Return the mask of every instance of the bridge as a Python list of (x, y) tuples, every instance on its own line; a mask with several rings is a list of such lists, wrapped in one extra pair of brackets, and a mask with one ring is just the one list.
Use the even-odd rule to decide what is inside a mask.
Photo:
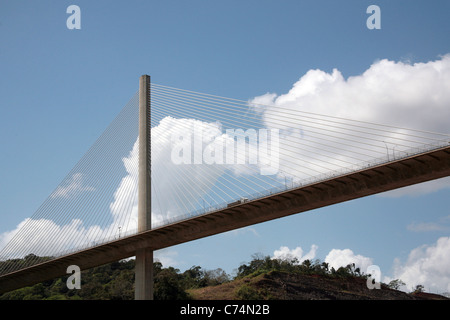
[[(136, 299), (151, 299), (153, 251), (239, 228), (443, 177), (450, 176), (450, 135), (302, 112), (292, 108), (272, 110), (271, 106), (204, 94), (152, 84), (148, 76), (141, 76), (139, 91), (129, 102), (118, 117), (49, 197), (39, 210), (0, 253), (0, 289), (1, 293), (65, 275), (68, 265), (77, 265), (83, 270), (136, 255)], [(49, 220), (64, 226), (77, 225), (72, 229), (84, 232), (65, 233), (58, 242), (48, 237), (37, 242), (33, 239), (50, 225)], [(105, 196), (102, 204), (96, 201), (100, 188), (93, 181), (108, 180), (107, 184), (114, 196)], [(266, 147), (264, 156), (252, 163), (252, 138)], [(50, 258), (35, 258), (17, 268), (14, 261), (31, 253)], [(113, 222), (88, 221), (89, 216), (99, 218), (112, 213)], [(69, 237), (78, 238), (67, 247), (56, 245)], [(121, 165), (127, 167), (113, 178), (110, 169)], [(221, 155), (219, 147), (226, 146), (228, 141), (236, 142)], [(170, 136), (173, 140), (170, 149), (160, 142)], [(223, 134), (223, 127), (245, 130)], [(200, 142), (192, 139), (200, 126)], [(164, 203), (164, 193), (171, 189), (168, 202)], [(267, 133), (266, 140), (254, 134)], [(81, 228), (81, 222), (94, 227)], [(269, 133), (260, 129), (277, 128)], [(226, 158), (230, 149), (235, 157)], [(168, 189), (161, 186), (171, 181)], [(28, 247), (24, 245), (26, 239), (31, 243)], [(89, 180), (89, 176), (96, 176), (96, 180)], [(239, 149), (239, 140), (245, 148)], [(98, 236), (92, 236), (95, 228)], [(213, 151), (206, 152), (208, 145)]]

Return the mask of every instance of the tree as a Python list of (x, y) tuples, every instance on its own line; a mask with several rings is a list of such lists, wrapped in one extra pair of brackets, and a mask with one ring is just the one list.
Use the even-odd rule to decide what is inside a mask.
[(154, 281), (154, 300), (183, 300), (188, 299), (188, 295), (183, 288), (180, 281), (181, 277), (178, 273), (179, 270), (171, 267), (160, 270), (155, 276)]
[(388, 285), (387, 284), (388, 288), (389, 288), (393, 289), (398, 290), (400, 287), (405, 285), (405, 283), (399, 279), (395, 279), (395, 280), (390, 281)]
[(204, 272), (204, 277), (206, 281), (206, 285), (209, 286), (213, 286), (221, 284), (229, 281), (229, 277), (226, 273), (225, 271), (220, 268), (217, 269)]
[(420, 284), (418, 286), (417, 284), (413, 292), (414, 293), (420, 293), (425, 291), (424, 288), (424, 286)]
[(206, 282), (204, 276), (204, 272), (201, 268), (200, 266), (192, 266), (191, 268), (187, 270), (182, 274), (183, 280), (183, 287), (187, 289), (188, 288), (199, 288), (204, 287), (206, 286)]

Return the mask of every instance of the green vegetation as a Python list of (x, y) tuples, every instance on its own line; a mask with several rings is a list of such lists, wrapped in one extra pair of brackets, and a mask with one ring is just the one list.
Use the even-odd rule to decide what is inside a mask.
[[(10, 292), (0, 295), (0, 300), (73, 300), (77, 299), (86, 300), (130, 300), (134, 299), (134, 260), (124, 260), (86, 270), (81, 272), (81, 289), (76, 289), (68, 290), (66, 283), (69, 275)], [(211, 270), (204, 270), (198, 266), (194, 266), (181, 274), (179, 270), (172, 267), (164, 268), (160, 262), (154, 262), (154, 298), (158, 300), (181, 299), (189, 299), (189, 296), (186, 292), (187, 289), (217, 285), (230, 280), (229, 276), (221, 269)], [(23, 259), (16, 259), (14, 262), (20, 265), (25, 265), (28, 256)]]
[(312, 261), (307, 259), (300, 264), (296, 258), (288, 259), (272, 259), (268, 256), (254, 255), (252, 261), (248, 264), (242, 264), (238, 269), (236, 278), (240, 278), (248, 276), (256, 276), (263, 273), (267, 273), (271, 271), (279, 271), (307, 275), (318, 275), (342, 278), (349, 277), (361, 277), (366, 278), (366, 276), (361, 273), (359, 268), (355, 268), (355, 264), (350, 264), (345, 267), (341, 267), (336, 270), (333, 268), (330, 269), (328, 263), (318, 260)]
[(397, 290), (402, 286), (406, 285), (405, 284), (404, 282), (398, 279), (394, 279), (396, 280), (392, 280), (388, 285), (388, 287), (392, 289)]
[[(262, 299), (261, 293), (246, 283), (247, 280), (274, 271), (292, 274), (311, 275), (335, 279), (356, 278), (367, 278), (353, 263), (335, 270), (325, 262), (306, 260), (301, 263), (296, 259), (272, 259), (268, 256), (254, 255), (249, 263), (240, 265), (236, 271), (236, 275), (233, 279), (221, 269), (211, 270), (205, 270), (198, 266), (194, 266), (182, 273), (177, 269), (170, 267), (164, 268), (160, 262), (154, 262), (154, 300), (190, 299), (190, 290), (215, 286), (237, 280), (245, 280), (235, 291), (235, 296), (239, 299)], [(124, 260), (82, 271), (81, 276), (81, 289), (68, 289), (66, 282), (69, 275), (10, 292), (0, 295), (0, 300), (130, 300), (134, 299), (134, 260)], [(21, 266), (26, 265), (27, 259), (37, 258), (31, 255), (21, 259), (17, 259), (13, 261)], [(399, 280), (395, 280), (385, 287), (396, 288), (404, 284)], [(50, 257), (41, 257), (42, 262)]]
[(259, 300), (263, 299), (263, 297), (258, 290), (248, 285), (243, 284), (245, 285), (240, 286), (236, 291), (236, 297), (241, 300)]

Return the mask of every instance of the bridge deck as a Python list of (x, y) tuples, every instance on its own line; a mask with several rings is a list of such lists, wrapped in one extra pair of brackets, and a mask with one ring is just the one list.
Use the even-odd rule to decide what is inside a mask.
[(9, 291), (65, 275), (67, 267), (74, 264), (79, 266), (82, 270), (115, 261), (135, 255), (136, 250), (147, 247), (156, 250), (239, 228), (334, 204), (395, 189), (439, 178), (450, 176), (450, 146), (428, 152), (347, 174), (342, 176), (312, 184), (244, 203), (233, 207), (227, 208), (167, 225), (61, 257), (30, 267), (4, 275), (0, 277), (0, 293)]

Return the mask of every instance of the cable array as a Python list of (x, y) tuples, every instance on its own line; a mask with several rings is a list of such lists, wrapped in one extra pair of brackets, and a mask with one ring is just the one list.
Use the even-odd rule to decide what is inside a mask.
[[(187, 147), (194, 145), (196, 128), (203, 125), (203, 132), (216, 132), (203, 140), (201, 150), (223, 138), (224, 133), (227, 138), (239, 139), (226, 134), (227, 129), (241, 130), (278, 129), (279, 145), (275, 152), (278, 161), (275, 174), (269, 175), (261, 175), (261, 164), (244, 166), (237, 164), (227, 166), (216, 164), (197, 165), (191, 163), (184, 165), (187, 169), (171, 176), (178, 191), (171, 206), (179, 205), (174, 211), (197, 214), (224, 207), (229, 203), (244, 198), (257, 198), (273, 192), (295, 187), (380, 163), (397, 159), (449, 144), (449, 135), (427, 131), (410, 129), (357, 120), (306, 112), (295, 106), (266, 105), (175, 88), (152, 83), (152, 120), (154, 126), (160, 126), (167, 117), (171, 117), (170, 125), (165, 128), (175, 139), (184, 132), (184, 138), (188, 137)], [(202, 180), (192, 188), (192, 175), (215, 178), (217, 171), (220, 176), (207, 194), (200, 186), (203, 182), (206, 188), (210, 185)], [(161, 174), (165, 175), (175, 173), (169, 158), (163, 164)], [(235, 157), (248, 160), (250, 146)], [(162, 178), (154, 171), (153, 178), (157, 181)], [(164, 148), (165, 144), (157, 144), (159, 148)], [(241, 170), (235, 170), (239, 165)]]
[[(296, 105), (267, 105), (175, 88), (151, 83), (151, 166), (152, 228), (256, 198), (394, 160), (448, 145), (450, 135), (420, 130), (416, 130), (303, 111)], [(19, 267), (25, 267), (42, 261), (42, 257), (53, 257), (78, 250), (135, 233), (137, 229), (138, 139), (139, 96), (137, 92), (104, 132), (33, 215), (26, 221), (0, 253), (0, 275), (14, 271), (18, 266), (14, 259), (26, 257)]]
[[(25, 220), (12, 238), (0, 252), (0, 261), (10, 260), (9, 263), (0, 263), (0, 274), (14, 271), (17, 266), (13, 259), (25, 257), (25, 261), (20, 264), (22, 268), (42, 261), (42, 257), (56, 256), (99, 243), (107, 239), (113, 239), (117, 237), (129, 227), (131, 213), (136, 199), (136, 184), (132, 181), (123, 180), (127, 175), (127, 171), (137, 171), (138, 158), (130, 159), (130, 152), (136, 142), (138, 134), (138, 93), (136, 93), (85, 154), (31, 217)], [(126, 160), (128, 168), (124, 166)]]

